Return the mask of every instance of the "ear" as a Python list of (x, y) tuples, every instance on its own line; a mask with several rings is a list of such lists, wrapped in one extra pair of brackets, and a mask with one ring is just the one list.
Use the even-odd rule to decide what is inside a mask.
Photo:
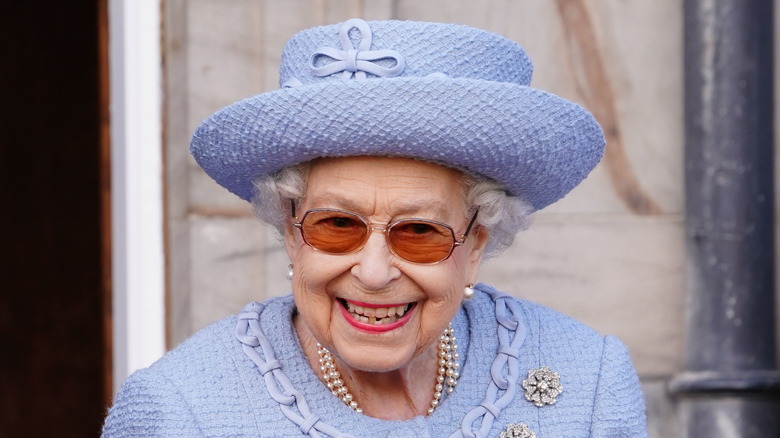
[(286, 220), (284, 225), (283, 238), (286, 251), (290, 260), (294, 260), (294, 255), (297, 250), (296, 239), (296, 229), (292, 225), (291, 220)]
[(466, 273), (466, 278), (469, 283), (475, 283), (481, 262), (484, 255), (487, 244), (489, 240), (490, 233), (488, 229), (481, 225), (476, 225), (472, 230), (468, 238), (472, 243), (468, 247), (469, 254), (468, 255)]

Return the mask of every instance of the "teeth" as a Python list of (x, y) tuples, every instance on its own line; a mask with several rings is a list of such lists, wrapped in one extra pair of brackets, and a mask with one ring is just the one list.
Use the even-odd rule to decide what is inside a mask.
[(357, 321), (370, 324), (379, 325), (387, 324), (395, 322), (407, 312), (411, 305), (407, 304), (398, 306), (378, 308), (359, 306), (346, 301), (346, 306), (352, 317)]

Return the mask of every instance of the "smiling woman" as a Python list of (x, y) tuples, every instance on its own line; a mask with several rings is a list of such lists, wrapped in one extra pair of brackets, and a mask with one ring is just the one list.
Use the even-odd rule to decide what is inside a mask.
[(293, 37), (282, 55), (282, 90), (254, 96), (225, 108), (205, 120), (194, 134), (190, 150), (211, 178), (252, 204), (259, 218), (277, 228), (290, 260), (291, 296), (248, 304), (241, 313), (202, 330), (151, 367), (129, 377), (105, 423), (104, 436), (279, 436), (624, 437), (646, 437), (643, 399), (633, 367), (623, 345), (553, 311), (476, 283), (482, 259), (500, 253), (529, 222), (529, 214), (558, 200), (584, 179), (602, 156), (604, 141), (600, 127), (586, 110), (557, 96), (529, 87), (531, 65), (522, 47), (497, 35), (465, 26), (409, 22), (349, 22), (306, 30)]
[[(402, 158), (370, 157), (318, 159), (311, 167), (305, 194), (300, 201), (301, 212), (311, 208), (354, 208), (372, 224), (383, 224), (378, 227), (356, 227), (360, 238), (366, 240), (360, 250), (341, 254), (329, 254), (317, 249), (289, 227), (285, 230), (285, 242), (295, 273), (292, 278), (293, 294), (299, 314), (294, 321), (297, 333), (314, 369), (319, 368), (316, 342), (333, 352), (345, 384), (352, 392), (381, 394), (381, 398), (365, 397), (361, 404), (363, 412), (381, 418), (392, 412), (404, 420), (427, 412), (433, 394), (438, 363), (437, 341), (459, 308), (464, 285), (474, 283), (489, 232), (477, 226), (455, 251), (455, 236), (450, 231), (444, 244), (447, 251), (430, 252), (427, 239), (442, 240), (441, 234), (425, 238), (417, 248), (404, 247), (415, 243), (406, 242), (400, 246), (414, 258), (435, 256), (432, 262), (420, 263), (397, 256), (399, 249), (393, 242), (393, 232), (383, 233), (386, 224), (409, 220), (448, 223), (462, 232), (468, 228), (468, 214), (461, 193), (460, 171), (429, 163)], [(394, 322), (382, 324), (376, 313), (394, 313)], [(376, 380), (395, 382), (380, 391), (372, 391)], [(340, 229), (334, 237), (342, 237)]]

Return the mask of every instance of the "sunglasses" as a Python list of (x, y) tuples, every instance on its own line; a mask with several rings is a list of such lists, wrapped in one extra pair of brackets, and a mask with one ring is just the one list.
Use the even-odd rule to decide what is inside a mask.
[(300, 229), (303, 241), (315, 250), (329, 254), (340, 255), (353, 253), (362, 249), (373, 231), (382, 231), (385, 235), (388, 247), (391, 253), (407, 261), (419, 264), (436, 264), (449, 258), (455, 248), (462, 245), (467, 237), (476, 219), (478, 211), (474, 213), (465, 232), (456, 239), (453, 227), (440, 222), (424, 219), (400, 219), (385, 225), (372, 223), (357, 213), (335, 209), (321, 208), (308, 210), (299, 221), (295, 213), (295, 204), (291, 200), (292, 208), (293, 226)]

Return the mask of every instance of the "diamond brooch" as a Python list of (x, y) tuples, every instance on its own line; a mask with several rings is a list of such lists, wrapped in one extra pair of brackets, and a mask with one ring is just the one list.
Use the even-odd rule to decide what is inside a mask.
[(559, 395), (564, 391), (560, 381), (560, 375), (556, 372), (551, 371), (548, 367), (544, 366), (540, 368), (529, 370), (527, 378), (522, 381), (522, 386), (525, 390), (525, 398), (538, 407), (555, 404)]
[(506, 430), (501, 432), (500, 438), (536, 438), (535, 433), (524, 423), (514, 424), (516, 423), (511, 423), (507, 426)]

